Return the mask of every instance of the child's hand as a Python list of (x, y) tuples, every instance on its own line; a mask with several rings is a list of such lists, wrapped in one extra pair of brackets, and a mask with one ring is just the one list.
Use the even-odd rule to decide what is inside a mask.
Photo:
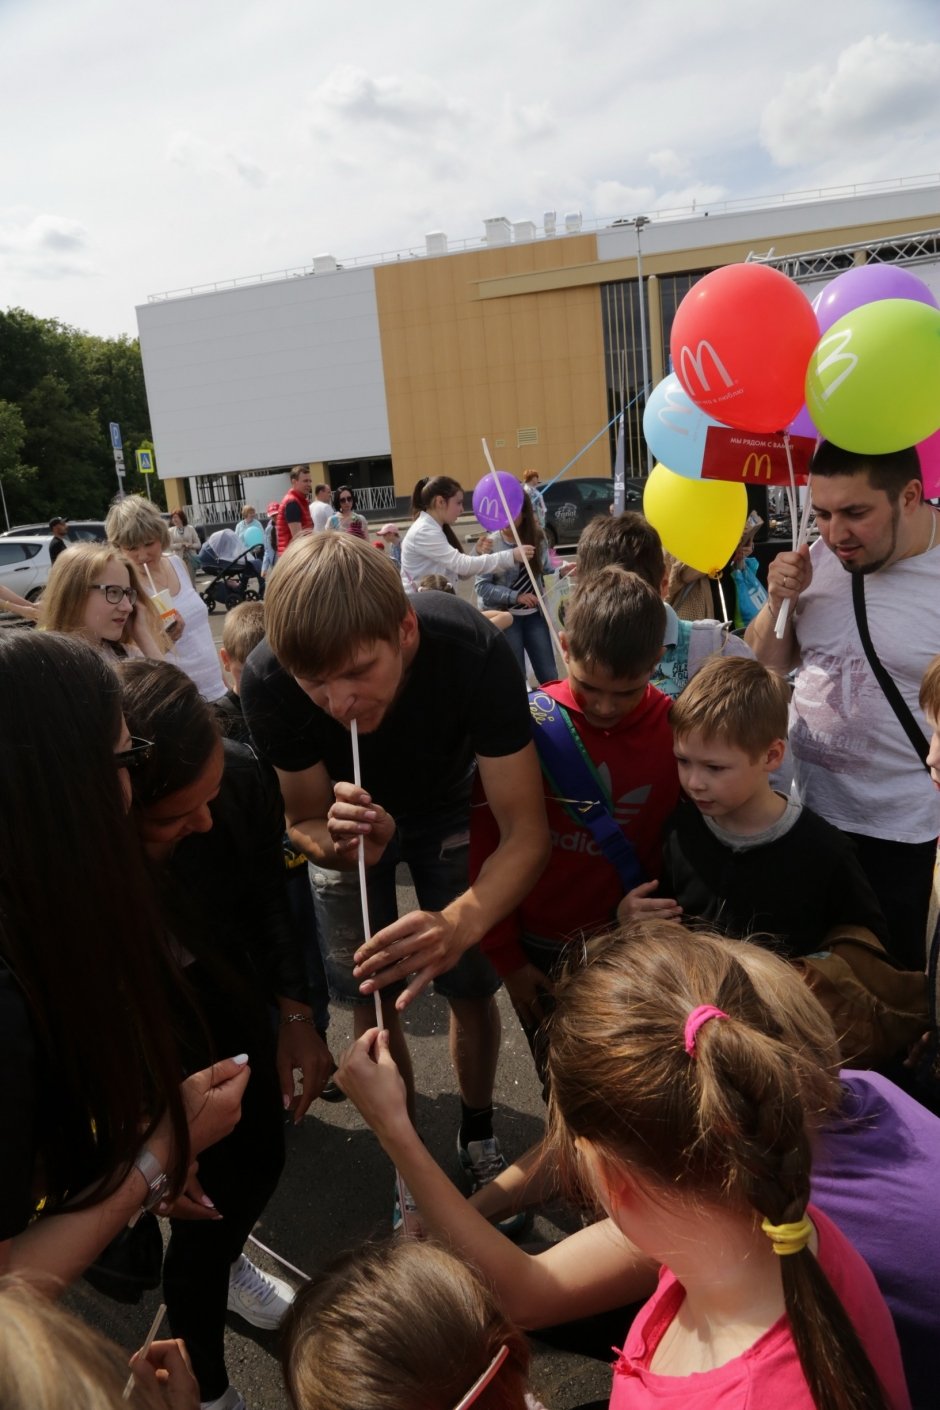
[(622, 924), (626, 924), (633, 920), (652, 918), (671, 920), (679, 920), (682, 916), (682, 909), (675, 900), (667, 898), (655, 898), (651, 893), (657, 890), (659, 883), (656, 879), (642, 884), (626, 894), (617, 907), (617, 919)]
[(178, 1339), (153, 1342), (145, 1358), (138, 1352), (131, 1358), (130, 1365), (138, 1382), (152, 1388), (152, 1395), (156, 1396), (155, 1402), (165, 1406), (167, 1410), (199, 1410), (200, 1402), (199, 1390), (184, 1343)]
[(389, 1049), (388, 1031), (371, 1028), (347, 1048), (335, 1075), (336, 1084), (345, 1092), (383, 1144), (399, 1130), (414, 1131), (407, 1110), (405, 1085)]

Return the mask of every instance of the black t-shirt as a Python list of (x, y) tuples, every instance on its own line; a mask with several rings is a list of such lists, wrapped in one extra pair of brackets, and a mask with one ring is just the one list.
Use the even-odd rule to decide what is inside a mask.
[(53, 536), (49, 550), (50, 562), (54, 562), (59, 554), (67, 549), (71, 545), (67, 537), (61, 537)]
[(292, 523), (302, 524), (303, 521), (301, 507), (295, 498), (291, 498), (283, 505), (281, 509), (285, 522), (289, 524)]
[[(440, 592), (425, 592), (411, 599), (419, 624), (419, 644), (400, 693), (377, 730), (359, 737), (363, 785), (376, 801), (398, 818), (443, 808), (463, 795), (475, 755), (499, 758), (522, 750), (531, 739), (528, 701), (517, 663), (500, 632), (468, 603)], [(353, 780), (350, 732), (313, 703), (279, 665), (265, 640), (251, 653), (242, 677), (241, 698), (257, 749), (264, 759), (286, 772), (298, 772), (322, 761), (333, 782)]]

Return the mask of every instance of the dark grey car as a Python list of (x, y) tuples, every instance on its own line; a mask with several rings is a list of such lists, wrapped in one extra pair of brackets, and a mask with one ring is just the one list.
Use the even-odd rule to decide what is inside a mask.
[[(580, 479), (563, 479), (541, 491), (546, 505), (546, 535), (551, 545), (576, 543), (582, 530), (590, 520), (600, 515), (608, 515), (614, 496), (614, 483), (612, 478), (598, 477), (587, 477)], [(642, 511), (642, 493), (645, 482), (642, 478), (628, 477), (626, 481), (625, 509)]]

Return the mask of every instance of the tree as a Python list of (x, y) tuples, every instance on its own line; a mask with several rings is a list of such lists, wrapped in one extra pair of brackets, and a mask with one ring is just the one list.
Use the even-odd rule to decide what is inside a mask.
[[(0, 400), (0, 482), (4, 511), (8, 513), (8, 501), (11, 496), (16, 504), (18, 496), (25, 495), (29, 487), (29, 483), (37, 474), (35, 468), (24, 464), (21, 458), (21, 452), (26, 440), (26, 430), (19, 407), (15, 403)], [(10, 518), (3, 526), (7, 527), (14, 521)]]
[[(130, 338), (100, 339), (51, 319), (40, 319), (16, 307), (0, 313), (0, 403), (14, 407), (20, 420), (8, 419), (8, 444), (14, 444), (18, 427), (22, 436), (14, 451), (7, 450), (10, 480), (7, 498), (12, 523), (49, 518), (54, 513), (102, 518), (117, 489), (108, 422), (119, 422), (127, 452), (125, 490), (144, 492), (145, 486), (135, 467), (133, 448), (151, 437), (139, 344)], [(160, 482), (154, 476), (150, 486), (158, 503), (166, 502)]]

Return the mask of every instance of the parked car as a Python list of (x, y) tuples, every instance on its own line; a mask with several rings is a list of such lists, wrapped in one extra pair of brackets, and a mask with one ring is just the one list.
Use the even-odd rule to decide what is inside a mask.
[(31, 601), (37, 601), (46, 584), (51, 566), (49, 550), (52, 536), (41, 537), (12, 536), (0, 538), (0, 584)]
[[(614, 498), (614, 483), (612, 478), (600, 477), (587, 477), (580, 479), (563, 479), (542, 490), (546, 508), (545, 533), (551, 545), (576, 543), (582, 530), (590, 520), (600, 515), (607, 515)], [(628, 477), (626, 481), (625, 509), (641, 511), (644, 479), (639, 477)]]
[[(73, 543), (89, 541), (106, 542), (105, 521), (75, 520), (68, 523), (67, 537)], [(0, 539), (15, 537), (51, 537), (48, 527), (48, 522), (14, 526), (0, 534)]]

